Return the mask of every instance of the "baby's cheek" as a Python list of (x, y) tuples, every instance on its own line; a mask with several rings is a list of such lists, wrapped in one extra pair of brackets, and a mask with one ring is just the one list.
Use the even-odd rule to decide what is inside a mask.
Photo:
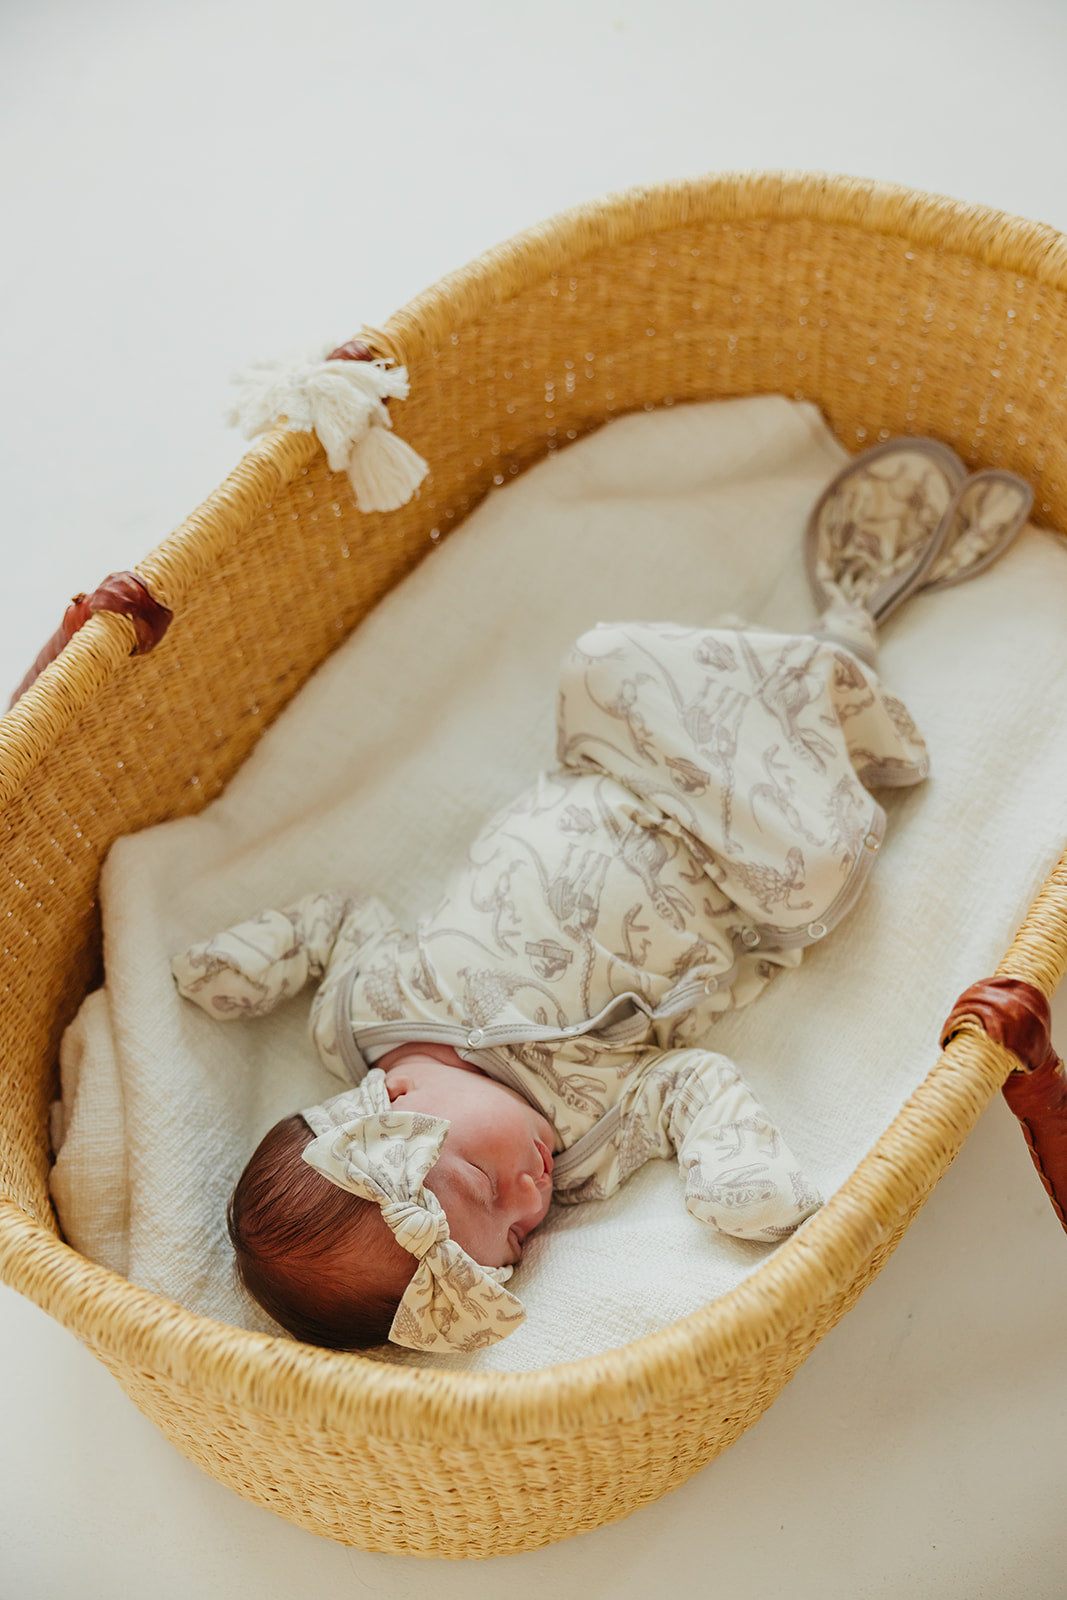
[[(463, 1198), (451, 1192), (447, 1180), (438, 1179), (432, 1190), (441, 1204), (448, 1223), (450, 1237), (479, 1264), (485, 1266), (498, 1266), (506, 1264), (507, 1254), (506, 1226), (492, 1215), (472, 1206)], [(430, 1180), (426, 1179), (425, 1186), (431, 1188)]]
[(450, 1220), (450, 1229), (452, 1236), (470, 1256), (482, 1266), (493, 1267), (506, 1265), (511, 1255), (506, 1228), (502, 1222), (497, 1222), (483, 1215), (468, 1224), (461, 1220), (454, 1228)]

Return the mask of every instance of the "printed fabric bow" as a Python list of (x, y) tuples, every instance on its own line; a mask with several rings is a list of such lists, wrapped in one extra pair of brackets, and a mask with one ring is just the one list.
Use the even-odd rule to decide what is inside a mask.
[(447, 1120), (417, 1113), (393, 1112), (382, 1071), (372, 1068), (359, 1087), (300, 1113), (316, 1135), (303, 1152), (303, 1159), (337, 1186), (378, 1204), (398, 1243), (415, 1257), (418, 1264), (399, 1305), (389, 1332), (392, 1342), (420, 1351), (472, 1352), (506, 1337), (526, 1316), (520, 1300), (503, 1287), (512, 1267), (488, 1268), (479, 1265), (450, 1236), (446, 1215), (436, 1196), (424, 1187), (424, 1178), (438, 1158), (450, 1125)]

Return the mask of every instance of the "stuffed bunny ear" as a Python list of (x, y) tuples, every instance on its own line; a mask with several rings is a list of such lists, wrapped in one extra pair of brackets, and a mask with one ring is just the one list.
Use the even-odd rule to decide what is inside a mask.
[(961, 582), (987, 568), (1005, 551), (1025, 523), (1033, 502), (1033, 489), (1022, 479), (1004, 470), (992, 469), (974, 474), (962, 485), (946, 515), (946, 531), (938, 552), (918, 588), (923, 591), (937, 591)]
[(862, 608), (879, 624), (917, 586), (934, 561), (948, 532), (945, 516), (968, 477), (964, 464), (948, 447), (932, 439), (905, 437), (880, 444), (856, 457), (831, 482), (813, 509), (806, 532), (806, 561), (810, 585), (820, 611)]

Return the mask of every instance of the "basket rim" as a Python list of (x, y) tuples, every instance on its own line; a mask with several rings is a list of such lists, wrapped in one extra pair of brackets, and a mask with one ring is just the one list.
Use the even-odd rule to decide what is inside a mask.
[[(0, 1202), (0, 1263), (8, 1280), (83, 1339), (94, 1351), (277, 1415), (311, 1417), (340, 1430), (358, 1416), (361, 1428), (388, 1437), (457, 1442), (498, 1441), (570, 1431), (579, 1398), (587, 1427), (691, 1390), (743, 1364), (797, 1326), (801, 1299), (805, 1316), (841, 1294), (858, 1268), (899, 1233), (901, 1218), (922, 1201), (1016, 1061), (982, 1036), (961, 1035), (949, 1047), (850, 1177), (803, 1229), (738, 1286), (685, 1318), (618, 1349), (528, 1373), (449, 1373), (395, 1366), (233, 1328), (198, 1316), (91, 1263), (9, 1200)], [(605, 247), (690, 222), (809, 219), (932, 245), (1067, 292), (1067, 238), (1043, 223), (878, 181), (822, 174), (775, 171), (720, 174), (626, 190), (571, 208), (499, 244), (417, 296), (379, 329), (364, 334), (379, 352), (407, 365), (504, 299)], [(249, 521), (320, 449), (313, 436), (277, 429), (252, 448), (214, 494), (135, 568), (155, 596), (175, 610)], [(128, 632), (120, 618), (97, 615), (0, 725), (0, 804), (5, 802), (98, 690), (128, 664)], [(1011, 965), (1012, 974), (1036, 980), (1029, 958)], [(917, 1145), (931, 1154), (925, 1173), (914, 1159)], [(1067, 875), (1056, 900), (1067, 918)]]
[(380, 328), (364, 327), (360, 335), (386, 356), (406, 364), (479, 317), (489, 305), (514, 296), (571, 263), (580, 262), (602, 248), (689, 223), (809, 220), (895, 237), (973, 259), (1064, 292), (1067, 288), (1067, 236), (1051, 226), (989, 207), (885, 181), (817, 171), (731, 170), (623, 189), (565, 209), (494, 246), (415, 296)]
[[(356, 1423), (367, 1437), (457, 1445), (508, 1443), (570, 1434), (578, 1404), (586, 1428), (617, 1421), (620, 1403), (628, 1414), (687, 1393), (699, 1394), (784, 1339), (850, 1283), (874, 1253), (893, 1246), (902, 1218), (924, 1201), (976, 1119), (1016, 1064), (1016, 1058), (981, 1032), (959, 1033), (853, 1173), (813, 1217), (740, 1284), (674, 1323), (627, 1344), (576, 1360), (523, 1372), (451, 1372), (388, 1363), (353, 1352), (333, 1352), (269, 1334), (254, 1333), (204, 1317), (93, 1263), (11, 1202), (0, 1202), (0, 1265), (7, 1280), (78, 1336), (93, 1352), (264, 1414), (311, 1422), (340, 1433)], [(933, 1146), (926, 1169), (915, 1160), (916, 1146)]]
[[(569, 263), (581, 261), (602, 248), (692, 222), (765, 222), (807, 219), (908, 240), (968, 258), (1067, 293), (1067, 236), (1048, 225), (980, 205), (875, 179), (787, 169), (718, 172), (615, 191), (564, 210), (492, 246), (464, 266), (445, 275), (397, 310), (381, 328), (363, 327), (358, 333), (379, 355), (407, 367), (496, 304), (511, 298)], [(254, 442), (213, 494), (133, 567), (155, 599), (175, 613), (256, 514), (322, 450), (314, 434), (279, 426)], [(79, 631), (15, 706), (0, 716), (0, 807), (10, 802), (36, 764), (112, 677), (129, 667), (129, 624), (111, 613), (98, 613)]]

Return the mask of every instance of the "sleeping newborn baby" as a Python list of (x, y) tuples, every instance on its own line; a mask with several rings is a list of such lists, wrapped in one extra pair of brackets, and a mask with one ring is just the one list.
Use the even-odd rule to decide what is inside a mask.
[(230, 1230), (244, 1287), (286, 1329), (309, 1342), (345, 1349), (392, 1341), (419, 1350), (475, 1350), (507, 1335), (525, 1314), (504, 1283), (551, 1202), (605, 1198), (649, 1158), (677, 1156), (688, 1210), (703, 1223), (744, 1239), (781, 1241), (822, 1203), (778, 1128), (726, 1058), (705, 1046), (716, 1013), (746, 1004), (834, 928), (856, 901), (884, 834), (885, 816), (870, 790), (916, 783), (928, 772), (925, 748), (909, 714), (873, 670), (875, 624), (915, 589), (958, 581), (1024, 520), (1030, 492), (992, 496), (939, 445), (904, 440), (854, 461), (818, 504), (809, 532), (809, 568), (824, 614), (811, 635), (639, 622), (595, 626), (574, 643), (559, 680), (556, 765), (482, 828), (434, 907), (404, 929), (377, 898), (328, 891), (259, 915), (190, 949), (172, 963), (180, 992), (219, 1019), (261, 1015), (315, 980), (311, 1036), (345, 1091), (274, 1126), (254, 1153), (230, 1201)]

